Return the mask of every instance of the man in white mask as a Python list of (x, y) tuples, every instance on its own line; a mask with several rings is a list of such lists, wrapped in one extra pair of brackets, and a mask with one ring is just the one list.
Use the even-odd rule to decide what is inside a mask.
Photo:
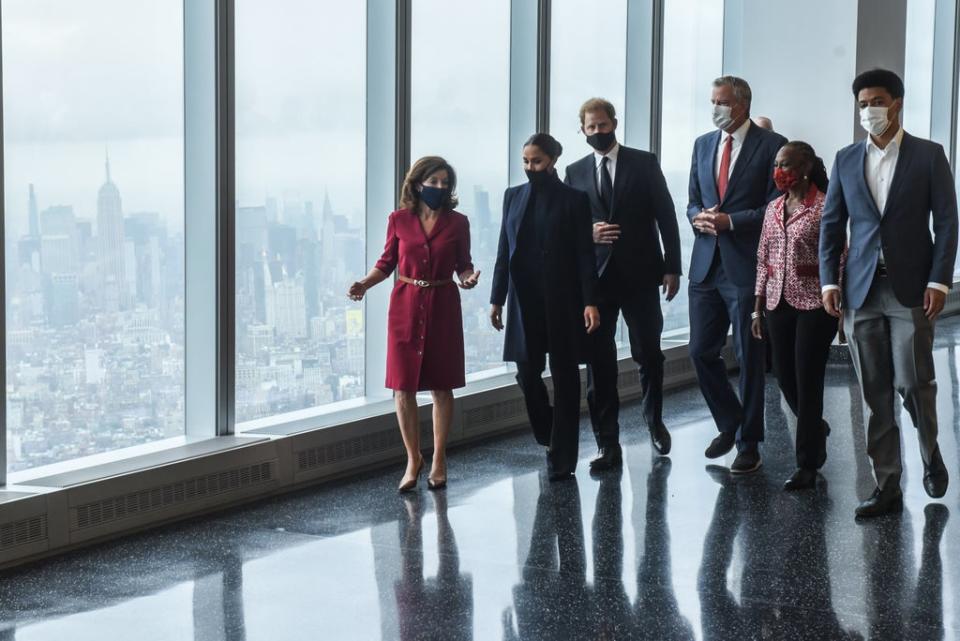
[[(695, 232), (689, 275), (690, 354), (702, 392), (719, 432), (704, 452), (707, 458), (722, 458), (736, 445), (738, 453), (729, 469), (736, 474), (752, 473), (761, 467), (759, 444), (764, 437), (763, 412), (766, 361), (764, 344), (752, 339), (751, 329), (758, 247), (766, 205), (779, 195), (773, 179), (773, 165), (778, 150), (788, 141), (781, 135), (750, 124), (751, 89), (744, 79), (724, 75), (713, 82), (711, 118), (716, 129), (695, 140), (690, 177), (687, 217)], [(721, 353), (731, 327), (740, 370), (739, 397), (731, 385)]]
[[(857, 75), (852, 88), (867, 139), (842, 149), (837, 154), (822, 216), (820, 244), (820, 279), (826, 311), (839, 317), (841, 304), (845, 308), (844, 324), (867, 415), (867, 450), (878, 487), (855, 511), (860, 519), (902, 510), (900, 434), (894, 407), (894, 390), (899, 392), (917, 430), (923, 464), (923, 486), (930, 497), (941, 498), (946, 492), (949, 477), (937, 443), (936, 388), (933, 354), (934, 322), (943, 308), (952, 281), (958, 240), (957, 206), (953, 178), (941, 145), (906, 134), (899, 123), (904, 93), (903, 81), (892, 71), (877, 69)], [(851, 236), (841, 293), (839, 267), (848, 224)]]

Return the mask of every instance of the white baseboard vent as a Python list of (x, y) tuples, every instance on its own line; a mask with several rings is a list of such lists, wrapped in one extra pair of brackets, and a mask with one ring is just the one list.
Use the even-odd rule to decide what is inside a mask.
[(71, 512), (71, 531), (79, 531), (174, 506), (183, 505), (217, 496), (221, 496), (273, 482), (277, 477), (277, 461), (271, 460), (242, 466), (113, 497), (76, 506)]
[(5, 551), (23, 545), (41, 542), (47, 540), (47, 514), (43, 514), (8, 522), (0, 523), (0, 551)]
[(489, 426), (506, 423), (510, 425), (527, 419), (524, 399), (521, 397), (493, 403), (472, 408), (463, 412), (463, 428), (465, 432), (476, 432)]
[(398, 448), (402, 443), (399, 428), (379, 431), (331, 443), (303, 449), (295, 453), (298, 473), (315, 469), (327, 465), (360, 458), (370, 455), (392, 450)]

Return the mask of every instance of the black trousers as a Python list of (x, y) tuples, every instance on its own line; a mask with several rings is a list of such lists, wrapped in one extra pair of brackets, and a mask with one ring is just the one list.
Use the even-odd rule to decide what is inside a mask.
[(619, 444), (619, 406), (617, 352), (616, 337), (621, 311), (627, 326), (632, 359), (638, 364), (642, 394), (642, 413), (649, 428), (662, 423), (664, 360), (660, 342), (663, 325), (663, 317), (659, 302), (660, 289), (657, 285), (638, 287), (620, 275), (613, 264), (609, 264), (600, 279), (598, 290), (598, 303), (601, 325), (592, 338), (592, 363), (587, 366), (587, 397), (592, 426), (599, 447), (613, 446)]
[(549, 355), (551, 376), (554, 388), (554, 402), (551, 406), (546, 386), (542, 377), (546, 365), (547, 353), (528, 344), (528, 360), (516, 362), (518, 371), (516, 379), (524, 395), (527, 412), (537, 442), (549, 448), (547, 456), (549, 473), (574, 473), (578, 458), (580, 403), (580, 385), (579, 366), (574, 358), (556, 358), (553, 354)]
[(838, 330), (838, 321), (822, 308), (806, 311), (797, 310), (782, 300), (776, 309), (767, 313), (767, 325), (772, 349), (773, 367), (781, 390), (790, 408), (797, 418), (796, 449), (797, 467), (814, 470), (821, 468), (826, 459), (826, 425), (823, 419), (824, 377), (830, 346)]

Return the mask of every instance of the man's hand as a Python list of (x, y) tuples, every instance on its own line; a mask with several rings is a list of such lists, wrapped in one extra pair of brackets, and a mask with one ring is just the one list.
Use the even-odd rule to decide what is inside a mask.
[(616, 224), (610, 224), (601, 221), (593, 224), (593, 239), (595, 244), (608, 245), (612, 245), (620, 236), (620, 226)]
[(665, 295), (665, 300), (669, 302), (676, 296), (679, 290), (680, 279), (678, 274), (665, 274), (662, 283), (662, 290)]
[(830, 289), (822, 293), (822, 301), (826, 312), (830, 315), (836, 318), (841, 318), (840, 304), (841, 298), (839, 289)]
[(584, 324), (587, 334), (591, 334), (599, 328), (600, 324), (600, 316), (598, 307), (594, 306), (585, 306), (583, 315), (584, 319)]
[(717, 206), (703, 211), (695, 216), (693, 220), (693, 225), (699, 232), (711, 235), (716, 236), (721, 232), (729, 230), (731, 224), (729, 215), (723, 212), (717, 212)]
[(941, 313), (944, 307), (946, 298), (946, 294), (940, 290), (933, 288), (926, 288), (924, 296), (924, 311), (927, 318), (932, 321)]

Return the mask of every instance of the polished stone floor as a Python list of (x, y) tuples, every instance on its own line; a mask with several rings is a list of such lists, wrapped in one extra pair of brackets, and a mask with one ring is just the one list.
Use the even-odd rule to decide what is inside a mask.
[(747, 478), (731, 479), (723, 467), (709, 465), (701, 452), (716, 431), (696, 389), (669, 394), (667, 419), (675, 440), (671, 458), (653, 458), (635, 405), (624, 407), (625, 463), (622, 473), (591, 479), (584, 465), (593, 452), (585, 423), (578, 481), (551, 485), (543, 478), (543, 454), (526, 433), (452, 451), (449, 490), (400, 498), (394, 491), (400, 468), (314, 489), (81, 551), (0, 575), (0, 639), (145, 640), (431, 639), (444, 640), (634, 639), (667, 640), (816, 639), (960, 639), (960, 516), (949, 517), (960, 508), (960, 382), (958, 378), (960, 319), (941, 323), (936, 351), (942, 450), (954, 482), (943, 501), (930, 501), (923, 492), (916, 435), (904, 411), (905, 512), (858, 525), (852, 509), (872, 489), (858, 390), (848, 366), (833, 363), (828, 371), (827, 417), (833, 426), (828, 460), (817, 490), (787, 495), (779, 487), (793, 468), (792, 419), (787, 417), (772, 379), (767, 388), (767, 431), (762, 472)]

